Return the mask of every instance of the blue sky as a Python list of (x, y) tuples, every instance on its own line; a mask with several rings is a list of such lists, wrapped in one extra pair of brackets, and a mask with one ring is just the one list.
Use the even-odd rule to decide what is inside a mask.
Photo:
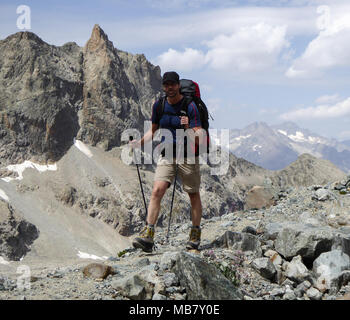
[(19, 31), (16, 24), (18, 16), (16, 10), (19, 5), (28, 5), (31, 10), (31, 30), (49, 44), (60, 45), (73, 40), (83, 47), (89, 38), (94, 24), (99, 24), (118, 49), (134, 53), (142, 53), (153, 63), (161, 66), (162, 71), (175, 70), (184, 78), (195, 79), (200, 85), (203, 99), (209, 107), (215, 120), (210, 127), (240, 129), (253, 122), (263, 121), (274, 125), (290, 120), (302, 127), (324, 136), (341, 140), (350, 139), (350, 0), (262, 0), (237, 1), (233, 0), (152, 0), (48, 1), (14, 1), (2, 0), (0, 6), (0, 39)]

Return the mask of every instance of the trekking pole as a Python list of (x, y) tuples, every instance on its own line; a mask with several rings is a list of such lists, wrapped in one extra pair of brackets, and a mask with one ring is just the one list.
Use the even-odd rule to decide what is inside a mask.
[[(170, 229), (171, 219), (173, 204), (175, 192), (176, 183), (177, 179), (178, 163), (176, 163), (175, 174), (174, 185), (172, 197), (170, 212), (169, 216), (169, 220), (167, 234), (166, 239), (168, 243), (169, 236), (169, 233)], [(181, 114), (181, 116), (186, 116), (186, 114), (182, 109)], [(181, 144), (179, 144), (179, 156), (181, 153), (180, 154), (181, 149)], [(181, 127), (184, 129), (184, 126)]]
[[(134, 161), (136, 165), (138, 174), (139, 181), (142, 194), (145, 208), (146, 216), (146, 220), (147, 218), (147, 213), (148, 215), (147, 208), (147, 207), (144, 193), (142, 183), (140, 174), (139, 167), (136, 160), (134, 148), (132, 148), (133, 150), (133, 155)], [(132, 141), (133, 139), (133, 137), (131, 136), (129, 141)]]

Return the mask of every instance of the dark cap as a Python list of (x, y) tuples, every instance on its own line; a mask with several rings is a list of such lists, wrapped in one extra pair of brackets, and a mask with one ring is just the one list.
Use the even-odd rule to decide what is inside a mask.
[(179, 76), (176, 72), (172, 71), (170, 72), (165, 72), (163, 76), (162, 81), (163, 84), (168, 81), (179, 83)]

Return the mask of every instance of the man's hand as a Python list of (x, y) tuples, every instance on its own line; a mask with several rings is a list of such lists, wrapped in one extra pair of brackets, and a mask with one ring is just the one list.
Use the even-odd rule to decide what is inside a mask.
[(181, 126), (185, 128), (186, 130), (189, 126), (189, 118), (186, 116), (181, 116), (180, 118)]
[(141, 146), (141, 145), (140, 141), (136, 140), (133, 140), (129, 141), (129, 146), (134, 149), (135, 148), (140, 148)]

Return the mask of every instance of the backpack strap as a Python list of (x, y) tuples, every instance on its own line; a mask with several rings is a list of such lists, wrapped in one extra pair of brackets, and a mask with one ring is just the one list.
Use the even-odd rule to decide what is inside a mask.
[(192, 102), (192, 98), (187, 96), (184, 96), (184, 97), (181, 107), (181, 111), (184, 111), (187, 117), (188, 113), (188, 107), (191, 102)]
[(164, 96), (162, 97), (158, 100), (158, 106), (156, 110), (157, 116), (159, 120), (159, 122), (164, 113), (165, 106), (165, 102), (166, 96)]
[[(159, 105), (156, 112), (157, 112), (158, 117), (160, 120), (164, 113), (166, 98), (166, 96), (162, 96), (158, 101), (159, 101)], [(189, 104), (193, 101), (193, 98), (185, 95), (181, 105), (181, 111), (184, 111), (188, 116), (188, 108)]]

